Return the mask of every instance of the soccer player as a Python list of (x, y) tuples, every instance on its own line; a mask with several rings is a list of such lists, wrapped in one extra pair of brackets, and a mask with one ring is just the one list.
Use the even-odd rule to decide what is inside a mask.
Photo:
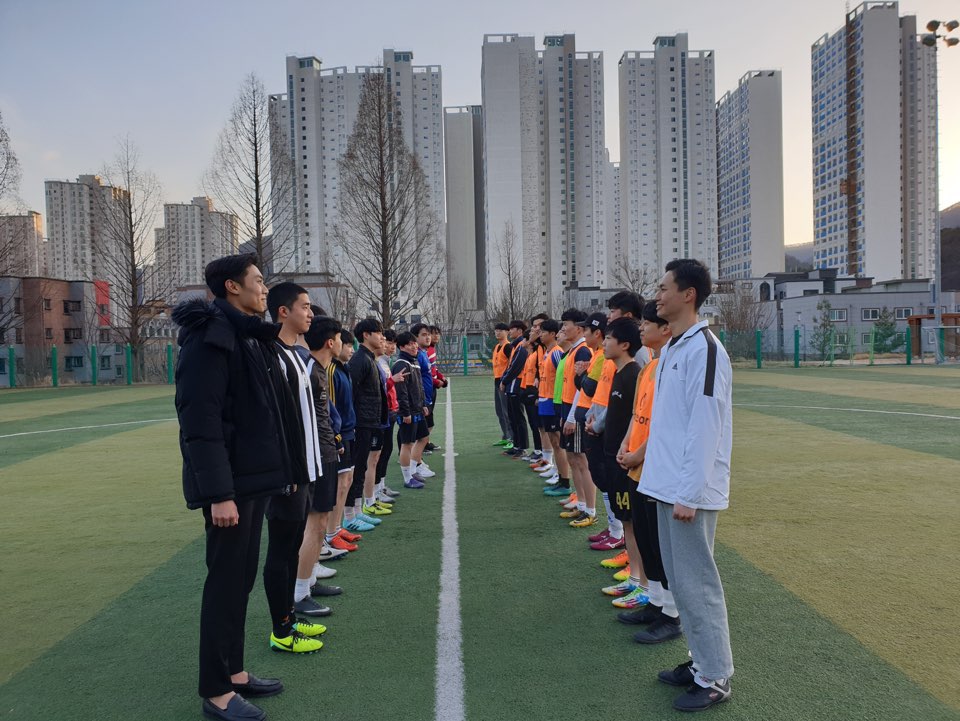
[(401, 332), (397, 337), (398, 358), (391, 370), (394, 376), (401, 376), (404, 380), (396, 386), (398, 406), (398, 431), (399, 459), (405, 487), (412, 489), (422, 489), (425, 485), (422, 478), (417, 477), (417, 468), (413, 455), (416, 447), (426, 441), (427, 431), (425, 416), (427, 409), (418, 359), (418, 340), (411, 332)]
[(504, 392), (501, 388), (501, 379), (509, 363), (509, 354), (513, 350), (508, 338), (509, 324), (499, 322), (494, 325), (494, 332), (497, 342), (494, 347), (491, 360), (494, 378), (495, 394), (495, 410), (502, 433), (501, 440), (492, 445), (503, 447), (512, 446), (512, 438), (510, 426), (508, 409)]
[(560, 474), (569, 479), (569, 468), (566, 461), (565, 453), (560, 447), (560, 420), (554, 408), (553, 397), (557, 368), (563, 352), (557, 341), (557, 335), (560, 329), (560, 323), (553, 319), (545, 319), (540, 326), (540, 344), (543, 349), (538, 376), (538, 396), (537, 407), (543, 439), (543, 455), (546, 463), (537, 469), (542, 477), (546, 479), (548, 484), (553, 485), (559, 482)]
[[(556, 335), (557, 344), (562, 351), (556, 365), (553, 392), (554, 413), (557, 418), (557, 425), (562, 430), (564, 419), (562, 402), (567, 354), (572, 345), (568, 339), (562, 324)], [(554, 484), (550, 479), (543, 489), (544, 495), (552, 497), (565, 497), (560, 504), (565, 504), (576, 501), (576, 492), (570, 493), (570, 482), (572, 475), (570, 470), (569, 457), (565, 447), (565, 439), (559, 431), (556, 435), (559, 450), (563, 458), (567, 473), (565, 475), (563, 466), (558, 466), (558, 479)]]
[[(430, 325), (429, 329), (431, 336), (430, 345), (425, 349), (430, 366), (433, 386), (434, 390), (430, 416), (431, 420), (430, 427), (434, 427), (432, 419), (439, 389), (447, 387), (449, 383), (447, 379), (439, 369), (437, 350), (441, 337), (441, 332), (439, 327), (435, 325)], [(435, 451), (443, 449), (428, 440), (423, 453), (430, 455)]]
[(436, 389), (427, 350), (432, 342), (432, 334), (428, 325), (420, 323), (412, 325), (409, 331), (415, 335), (418, 345), (417, 359), (420, 367), (423, 392), (425, 397), (427, 409), (425, 420), (428, 431), (428, 437), (415, 444), (413, 451), (413, 459), (416, 465), (416, 475), (421, 481), (435, 476), (436, 474), (423, 460), (423, 456), (429, 443), (429, 431), (434, 426), (433, 409), (435, 399)]
[(388, 418), (386, 393), (376, 360), (384, 342), (382, 323), (374, 318), (366, 318), (356, 324), (353, 331), (359, 345), (348, 365), (352, 384), (354, 409), (357, 417), (357, 427), (353, 451), (354, 475), (350, 492), (347, 498), (347, 508), (354, 504), (354, 517), (368, 523), (380, 516), (390, 515), (392, 511), (375, 500), (376, 468), (382, 444), (382, 430)]
[(532, 319), (529, 334), (529, 338), (526, 344), (528, 354), (520, 378), (520, 398), (529, 426), (533, 443), (533, 450), (520, 458), (536, 466), (543, 459), (543, 442), (537, 407), (538, 389), (539, 380), (538, 375), (539, 367), (543, 357), (543, 347), (539, 342), (542, 322), (546, 319), (546, 315), (542, 313)]
[(333, 359), (329, 370), (331, 395), (331, 399), (341, 420), (341, 435), (344, 452), (340, 457), (338, 468), (338, 484), (336, 505), (328, 523), (326, 539), (328, 543), (344, 529), (353, 533), (362, 533), (373, 530), (378, 523), (370, 523), (356, 518), (354, 505), (347, 506), (347, 498), (353, 483), (354, 469), (353, 447), (356, 433), (356, 417), (353, 400), (353, 388), (348, 365), (354, 354), (354, 335), (344, 328), (341, 332), (341, 350), (339, 356)]
[(567, 360), (563, 374), (562, 407), (562, 415), (565, 420), (563, 428), (563, 442), (567, 453), (577, 497), (577, 511), (596, 520), (595, 498), (596, 489), (591, 478), (583, 444), (585, 432), (584, 422), (577, 421), (575, 414), (575, 402), (578, 384), (586, 374), (593, 356), (593, 351), (586, 345), (583, 328), (577, 324), (587, 320), (587, 314), (571, 307), (560, 316), (565, 337), (572, 345), (566, 356)]
[(390, 358), (396, 354), (396, 331), (392, 329), (384, 329), (384, 345), (382, 353), (377, 357), (378, 366), (385, 381), (388, 405), (388, 421), (383, 433), (383, 444), (376, 470), (378, 482), (376, 487), (377, 501), (393, 504), (400, 493), (389, 488), (386, 484), (386, 478), (389, 460), (392, 455), (394, 446), (393, 429), (397, 421), (398, 404), (397, 399), (396, 384), (403, 382), (404, 376), (396, 376), (391, 373)]
[(305, 366), (295, 348), (300, 336), (309, 330), (312, 319), (309, 296), (303, 287), (285, 281), (270, 289), (267, 299), (268, 310), (274, 321), (280, 324), (278, 338), (272, 349), (280, 361), (281, 376), (288, 387), (288, 393), (279, 398), (284, 439), (290, 468), (290, 493), (270, 498), (266, 509), (268, 544), (263, 571), (263, 582), (273, 627), (269, 642), (272, 649), (283, 652), (312, 653), (322, 648), (323, 643), (315, 637), (326, 631), (325, 626), (297, 621), (297, 613), (308, 616), (325, 616), (331, 613), (330, 609), (317, 603), (308, 595), (298, 603), (294, 601), (300, 549), (303, 542), (305, 525), (314, 490), (313, 485), (321, 474), (321, 460), (312, 390)]
[(526, 454), (528, 437), (522, 402), (519, 396), (519, 379), (529, 354), (523, 343), (527, 328), (525, 321), (515, 319), (511, 321), (508, 336), (511, 345), (510, 362), (501, 380), (501, 388), (506, 395), (513, 442), (513, 448), (504, 451), (504, 455), (515, 458), (520, 458)]
[(211, 304), (197, 298), (176, 306), (171, 317), (180, 327), (178, 341), (180, 352), (176, 368), (176, 407), (180, 429), (179, 440), (183, 461), (183, 492), (188, 508), (203, 510), (207, 569), (199, 620), (199, 690), (204, 716), (225, 721), (265, 718), (264, 712), (244, 698), (278, 694), (284, 687), (278, 679), (260, 679), (244, 669), (244, 647), (247, 604), (258, 570), (261, 532), (267, 496), (281, 493), (289, 482), (277, 402), (279, 365), (269, 346), (275, 342), (279, 328), (260, 319), (266, 308), (267, 290), (253, 254), (228, 256), (213, 261), (205, 267), (205, 282), (215, 298)]
[(637, 642), (648, 644), (659, 643), (681, 636), (682, 630), (672, 593), (669, 589), (660, 554), (656, 500), (639, 492), (636, 485), (641, 473), (651, 421), (651, 412), (653, 404), (658, 353), (670, 339), (670, 325), (656, 314), (656, 301), (649, 301), (644, 308), (641, 324), (642, 343), (650, 350), (652, 359), (643, 369), (638, 384), (633, 418), (617, 458), (618, 463), (626, 470), (633, 482), (630, 488), (631, 518), (638, 548), (649, 586), (649, 606), (618, 613), (618, 620), (627, 624), (641, 624), (649, 627), (633, 636)]
[[(323, 549), (329, 516), (336, 503), (337, 477), (340, 447), (330, 416), (327, 369), (333, 357), (340, 349), (340, 323), (332, 318), (314, 316), (303, 338), (311, 352), (306, 367), (312, 394), (322, 472), (314, 485), (312, 501), (309, 509), (300, 550), (294, 594), (295, 605), (314, 606), (308, 599), (312, 597), (340, 595), (341, 588), (316, 582), (316, 573), (320, 571), (318, 560)], [(358, 547), (340, 534), (331, 540), (330, 547), (344, 551), (355, 551)]]
[[(608, 321), (614, 320), (620, 317), (628, 317), (640, 321), (645, 304), (643, 297), (637, 293), (624, 290), (616, 293), (608, 299), (607, 305), (609, 310)], [(650, 355), (646, 347), (640, 347), (635, 358), (642, 368), (650, 361)]]
[(732, 373), (729, 357), (704, 320), (698, 319), (698, 310), (712, 290), (709, 270), (698, 260), (685, 259), (668, 262), (656, 293), (657, 313), (670, 324), (672, 338), (660, 354), (651, 424), (639, 490), (657, 500), (660, 549), (665, 571), (685, 628), (691, 660), (658, 675), (661, 681), (688, 689), (674, 701), (674, 708), (687, 711), (704, 710), (731, 697), (730, 678), (734, 672), (724, 592), (713, 554), (718, 511), (728, 507), (732, 440)]

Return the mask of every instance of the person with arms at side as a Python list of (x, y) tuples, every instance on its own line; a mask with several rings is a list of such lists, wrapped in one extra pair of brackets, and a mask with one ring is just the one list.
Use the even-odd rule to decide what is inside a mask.
[(505, 372), (509, 362), (509, 353), (512, 349), (508, 338), (509, 324), (501, 322), (497, 322), (494, 327), (494, 332), (496, 340), (491, 357), (491, 361), (494, 380), (494, 391), (495, 411), (501, 430), (501, 440), (492, 444), (509, 450), (508, 446), (512, 446), (512, 441), (509, 417), (505, 395), (500, 386), (503, 373)]
[(383, 445), (377, 465), (376, 472), (377, 484), (376, 488), (377, 500), (386, 504), (394, 504), (401, 493), (390, 488), (386, 483), (386, 476), (389, 468), (388, 464), (394, 449), (394, 438), (393, 429), (397, 422), (398, 405), (396, 388), (397, 384), (404, 381), (404, 377), (393, 375), (391, 371), (390, 360), (397, 352), (396, 344), (397, 332), (392, 329), (384, 329), (384, 345), (382, 351), (377, 358), (378, 367), (384, 380), (387, 397), (388, 411), (388, 420), (383, 432)]
[(526, 454), (528, 439), (527, 427), (524, 415), (522, 401), (519, 395), (520, 387), (520, 378), (527, 359), (529, 355), (525, 341), (527, 334), (526, 322), (520, 320), (511, 320), (508, 336), (511, 343), (511, 355), (509, 364), (501, 380), (501, 386), (506, 396), (514, 447), (502, 453), (506, 456), (519, 459)]
[(179, 442), (183, 460), (183, 491), (188, 509), (202, 509), (205, 528), (207, 573), (200, 612), (199, 655), (199, 692), (204, 716), (222, 721), (263, 720), (267, 714), (244, 698), (279, 694), (284, 688), (278, 679), (260, 679), (244, 669), (245, 625), (248, 601), (258, 571), (261, 532), (267, 498), (284, 492), (291, 472), (284, 451), (286, 444), (278, 408), (276, 379), (281, 371), (269, 346), (278, 338), (279, 327), (260, 319), (267, 306), (267, 289), (253, 253), (216, 259), (205, 267), (205, 281), (215, 300), (211, 303), (197, 299), (179, 304), (171, 315), (179, 328), (175, 402), (179, 425)]
[[(429, 325), (431, 336), (430, 344), (425, 350), (430, 365), (434, 390), (433, 398), (430, 415), (432, 419), (439, 389), (448, 387), (449, 382), (439, 368), (437, 349), (441, 338), (441, 332), (439, 327), (435, 325)], [(431, 454), (435, 451), (442, 450), (441, 447), (429, 441), (423, 451), (427, 454)]]
[(404, 380), (396, 385), (398, 410), (398, 426), (397, 443), (399, 447), (399, 459), (405, 488), (414, 489), (423, 489), (425, 484), (416, 474), (416, 464), (413, 458), (414, 449), (428, 437), (425, 416), (427, 410), (425, 397), (423, 391), (423, 382), (417, 357), (418, 350), (416, 337), (410, 332), (401, 332), (397, 337), (398, 357), (391, 370), (394, 378), (399, 376)]
[(662, 561), (686, 633), (691, 660), (657, 676), (662, 682), (688, 688), (674, 703), (675, 708), (686, 711), (700, 711), (726, 700), (731, 696), (730, 678), (734, 673), (725, 597), (713, 553), (718, 513), (728, 507), (732, 442), (732, 370), (727, 352), (697, 313), (712, 289), (711, 273), (701, 261), (684, 259), (668, 262), (656, 293), (657, 314), (669, 323), (672, 334), (658, 361), (652, 420), (639, 487), (639, 491), (657, 500), (659, 541)]

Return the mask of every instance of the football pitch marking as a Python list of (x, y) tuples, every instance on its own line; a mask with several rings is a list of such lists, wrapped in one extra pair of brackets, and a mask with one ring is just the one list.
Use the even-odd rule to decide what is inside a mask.
[(436, 658), (435, 718), (439, 721), (463, 721), (465, 717), (464, 696), (464, 674), (462, 644), (462, 625), (460, 601), (460, 569), (458, 527), (456, 512), (456, 478), (452, 399), (449, 386), (446, 394), (444, 474), (442, 509), (441, 563)]
[(61, 428), (42, 430), (0, 435), (0, 439), (42, 434), (81, 430), (95, 429), (130, 425), (156, 423), (175, 421), (177, 418), (166, 418), (162, 419), (154, 419), (94, 425)]
[(766, 404), (752, 403), (733, 403), (733, 407), (759, 408), (798, 409), (851, 412), (858, 413), (866, 413), (890, 415), (899, 415), (940, 419), (960, 420), (960, 416), (888, 410), (814, 406), (798, 405)]

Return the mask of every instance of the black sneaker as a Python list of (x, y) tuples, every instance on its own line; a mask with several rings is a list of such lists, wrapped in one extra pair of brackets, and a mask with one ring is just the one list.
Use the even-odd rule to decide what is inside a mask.
[(311, 596), (315, 597), (332, 596), (340, 595), (342, 592), (342, 588), (338, 586), (328, 585), (317, 583), (311, 586), (310, 591)]
[(693, 660), (691, 660), (677, 666), (671, 670), (662, 671), (658, 673), (658, 680), (669, 685), (681, 687), (690, 685), (694, 683), (694, 673), (692, 669)]
[(647, 606), (640, 609), (629, 611), (624, 611), (617, 614), (617, 620), (622, 623), (629, 625), (647, 625), (652, 623), (659, 619), (661, 614), (661, 607), (648, 604)]
[(432, 443), (428, 443), (426, 447), (425, 446), (425, 450), (433, 451), (437, 451), (442, 450), (442, 447), (436, 444)]
[(692, 712), (705, 710), (730, 698), (731, 694), (730, 682), (727, 681), (723, 683), (715, 682), (708, 687), (703, 687), (695, 683), (691, 684), (687, 691), (674, 701), (673, 706), (676, 710)]
[(321, 605), (308, 596), (300, 601), (296, 601), (294, 605), (295, 613), (311, 617), (317, 617), (328, 616), (332, 614), (332, 610), (328, 607)]
[(637, 643), (646, 644), (659, 644), (680, 637), (683, 632), (679, 619), (672, 619), (666, 616), (661, 615), (660, 619), (650, 624), (646, 630), (638, 632), (634, 635), (634, 639)]

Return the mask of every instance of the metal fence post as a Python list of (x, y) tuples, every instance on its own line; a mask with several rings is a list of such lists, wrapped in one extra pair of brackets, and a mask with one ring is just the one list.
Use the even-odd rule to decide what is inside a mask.
[(721, 342), (722, 345), (726, 346), (726, 333), (724, 329), (721, 329), (719, 333), (719, 338)]
[(126, 377), (126, 385), (132, 385), (133, 378), (132, 347), (130, 343), (127, 343), (125, 347)]
[(96, 387), (98, 380), (97, 345), (92, 343), (91, 348), (91, 384)]
[(173, 346), (169, 342), (167, 345), (167, 385), (173, 385), (174, 381)]
[(800, 329), (795, 327), (794, 334), (794, 368), (800, 368)]
[(51, 360), (52, 382), (53, 387), (57, 388), (59, 384), (58, 361), (58, 350), (56, 345), (52, 345), (51, 350)]
[(762, 368), (762, 330), (755, 330), (756, 340), (756, 366), (758, 369)]
[(875, 343), (875, 327), (872, 326), (870, 330), (869, 339), (869, 365), (874, 365)]
[[(940, 359), (945, 359), (945, 330), (942, 326), (937, 329), (937, 340), (939, 352), (937, 357)], [(942, 360), (939, 362), (943, 362)]]
[(8, 362), (9, 384), (10, 388), (16, 388), (16, 356), (14, 346), (11, 344), (8, 348)]
[(829, 339), (829, 365), (833, 366), (835, 358), (836, 334), (835, 328), (831, 326), (830, 330)]
[(468, 340), (465, 335), (462, 339), (462, 346), (463, 368), (463, 375), (466, 376), (468, 375)]
[(906, 364), (911, 366), (912, 362), (912, 329), (908, 324), (906, 331), (905, 337), (906, 351)]

